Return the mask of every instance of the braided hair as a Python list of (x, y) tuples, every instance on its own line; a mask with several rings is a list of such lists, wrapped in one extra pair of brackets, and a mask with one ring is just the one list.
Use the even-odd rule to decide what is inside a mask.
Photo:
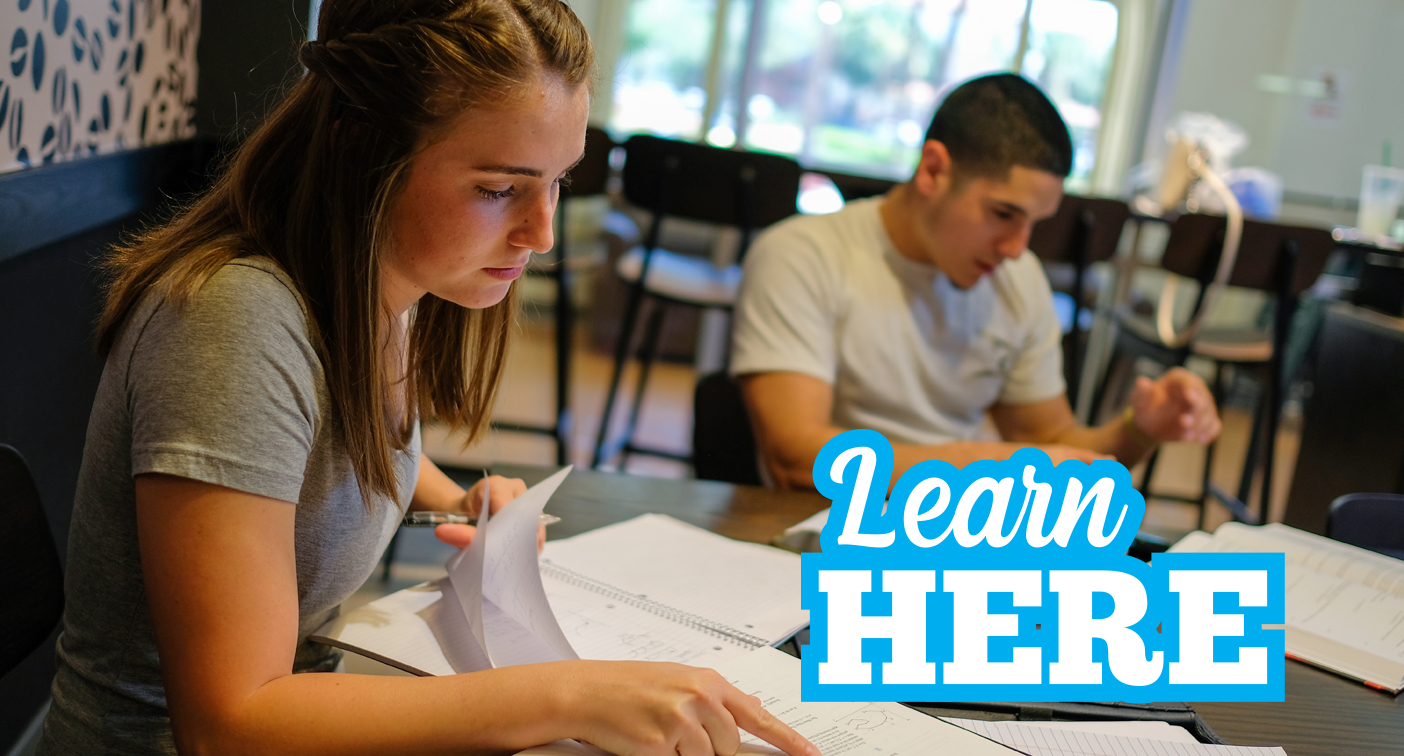
[(394, 500), (398, 485), (391, 452), (407, 448), (415, 418), (441, 420), (473, 440), (486, 429), (500, 380), (516, 301), (515, 285), (500, 304), (474, 311), (427, 294), (412, 310), (403, 413), (394, 413), (387, 391), (393, 373), (381, 355), (389, 339), (381, 300), (379, 266), (390, 239), (388, 216), (416, 153), (458, 114), (504, 101), (544, 75), (573, 86), (588, 86), (594, 56), (585, 29), (561, 0), (326, 0), (320, 12), (318, 40), (303, 44), (297, 55), (306, 69), (267, 118), (234, 153), (210, 191), (168, 223), (119, 246), (105, 264), (111, 278), (97, 336), (100, 354), (108, 354), (124, 321), (148, 289), (181, 307), (227, 261), (252, 254), (271, 258), (287, 272), (307, 305), (312, 340), (321, 360), (345, 446), (368, 508), (378, 496)]

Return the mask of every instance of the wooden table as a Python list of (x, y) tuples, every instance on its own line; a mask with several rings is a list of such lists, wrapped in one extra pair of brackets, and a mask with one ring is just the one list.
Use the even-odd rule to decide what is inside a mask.
[[(1239, 745), (1283, 746), (1290, 756), (1340, 756), (1404, 754), (1404, 700), (1289, 659), (1286, 665), (1286, 701), (1279, 703), (1195, 703), (1195, 707), (1225, 741)], [(662, 513), (739, 540), (765, 543), (790, 526), (830, 504), (818, 494), (785, 492), (706, 481), (666, 480), (580, 470), (571, 473), (546, 508), (564, 519), (548, 528), (552, 538), (566, 537), (651, 512)], [(554, 471), (550, 468), (504, 465), (492, 469), (492, 473), (522, 478), (532, 485)]]

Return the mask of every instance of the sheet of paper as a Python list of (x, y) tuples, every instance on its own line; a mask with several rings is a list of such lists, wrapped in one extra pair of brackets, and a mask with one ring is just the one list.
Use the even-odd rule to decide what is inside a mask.
[(671, 610), (671, 618), (682, 623), (725, 627), (763, 643), (779, 643), (807, 624), (807, 614), (800, 607), (800, 558), (795, 554), (768, 546), (731, 540), (665, 516), (650, 514), (548, 544), (542, 555), (542, 574), (548, 583), (548, 596), (571, 590), (601, 593), (620, 591), (641, 605), (649, 605), (661, 611)]
[(536, 542), (540, 516), (547, 501), (570, 471), (569, 466), (528, 490), (494, 515), (484, 507), (479, 517), (475, 540), (448, 561), (448, 581), (473, 636), (486, 651), (493, 667), (579, 658), (562, 633), (545, 595), (537, 563)]
[[(563, 634), (544, 592), (538, 561), (537, 540), (541, 516), (547, 502), (573, 468), (568, 466), (526, 491), (492, 517), (492, 535), (486, 539), (487, 552), (482, 581), (484, 597), (519, 626), (528, 630), (553, 650), (561, 660), (579, 658)], [(488, 634), (489, 651), (504, 641), (503, 636)]]
[(961, 720), (962, 726), (973, 732), (983, 735), (1032, 756), (1287, 756), (1281, 748), (1211, 745), (1179, 740), (1156, 740), (1126, 737), (1062, 728), (1038, 727), (1035, 723), (993, 722), (978, 720)]
[(1227, 522), (1212, 536), (1193, 532), (1172, 549), (1178, 552), (1281, 552), (1285, 554), (1285, 594), (1286, 652), (1296, 657), (1397, 692), (1404, 683), (1404, 598), (1392, 591), (1404, 583), (1394, 573), (1404, 574), (1404, 568), (1389, 564), (1395, 560), (1284, 526), (1253, 527)]
[[(1191, 744), (1199, 744), (1193, 735), (1185, 728), (1162, 721), (1005, 721), (996, 723), (1003, 728), (1040, 728), (1048, 730), (1060, 730), (1148, 740), (1159, 740)], [(977, 729), (990, 722), (950, 717), (942, 717), (943, 721), (969, 729)]]
[[(761, 648), (734, 659), (717, 669), (724, 677), (743, 692), (760, 698), (767, 710), (814, 743), (825, 756), (872, 754), (892, 756), (1016, 756), (1011, 750), (986, 738), (898, 704), (884, 703), (805, 703), (800, 700), (800, 661), (772, 648)], [(740, 753), (775, 756), (782, 752), (747, 733)]]
[[(457, 671), (473, 671), (468, 668), (456, 669), (449, 657), (455, 653), (436, 636), (435, 627), (445, 620), (448, 611), (468, 640), (458, 645), (476, 648), (459, 608), (443, 603), (440, 583), (425, 583), (383, 597), (339, 616), (310, 635), (312, 640), (356, 652), (411, 673), (422, 676), (453, 674)], [(477, 651), (483, 663), (477, 669), (487, 669), (486, 657)], [(459, 656), (473, 658), (472, 651), (463, 651)]]
[(749, 651), (752, 646), (659, 616), (623, 601), (606, 599), (597, 594), (578, 590), (557, 581), (547, 580), (548, 595), (559, 624), (572, 647), (585, 659), (662, 661), (714, 668), (726, 660)]

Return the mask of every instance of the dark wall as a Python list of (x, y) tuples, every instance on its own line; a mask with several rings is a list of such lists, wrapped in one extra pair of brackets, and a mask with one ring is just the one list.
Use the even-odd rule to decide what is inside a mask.
[(196, 124), (201, 136), (225, 140), (246, 133), (261, 117), (275, 100), (278, 93), (302, 71), (295, 57), (296, 46), (306, 39), (311, 0), (204, 0), (201, 21), (202, 32), (197, 54), (199, 72)]

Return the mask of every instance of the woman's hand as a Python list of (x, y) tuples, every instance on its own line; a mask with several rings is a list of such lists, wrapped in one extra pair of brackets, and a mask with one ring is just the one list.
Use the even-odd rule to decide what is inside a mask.
[[(464, 494), (457, 510), (476, 517), (480, 514), (486, 487), (490, 498), (488, 513), (495, 513), (526, 491), (527, 487), (523, 480), (493, 475), (476, 483)], [(476, 532), (476, 527), (468, 525), (449, 524), (437, 526), (435, 533), (436, 537), (443, 542), (456, 548), (464, 548), (470, 544)], [(543, 525), (538, 531), (538, 552), (545, 546), (545, 529)]]
[(732, 756), (741, 744), (739, 727), (793, 756), (819, 756), (819, 749), (763, 708), (758, 698), (744, 694), (713, 670), (661, 662), (607, 662), (583, 661), (562, 663), (570, 668), (561, 688), (566, 698), (563, 714), (583, 729), (579, 738), (610, 752), (627, 756)]

